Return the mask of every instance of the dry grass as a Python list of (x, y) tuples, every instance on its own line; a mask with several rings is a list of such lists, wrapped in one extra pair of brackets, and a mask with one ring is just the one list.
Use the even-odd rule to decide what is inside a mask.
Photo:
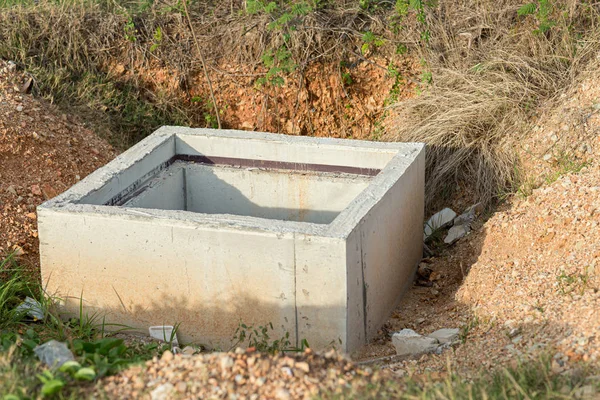
[[(189, 26), (185, 11), (177, 0), (147, 1), (76, 0), (72, 1), (43, 0), (2, 5), (0, 0), (0, 57), (16, 61), (36, 77), (34, 91), (53, 102), (77, 108), (77, 112), (85, 115), (99, 126), (109, 127), (112, 131), (111, 142), (120, 147), (130, 146), (161, 125), (168, 124), (207, 126), (215, 117), (216, 106), (205, 95), (200, 102), (195, 94), (208, 92), (199, 55), (205, 54), (207, 68), (216, 78), (225, 79), (237, 72), (220, 70), (223, 64), (240, 66), (258, 78), (265, 73), (262, 57), (268, 49), (277, 49), (284, 44), (291, 52), (296, 73), (301, 75), (309, 63), (319, 61), (337, 62), (347, 54), (358, 51), (363, 31), (370, 30), (385, 34), (384, 16), (371, 15), (359, 8), (356, 1), (336, 1), (331, 6), (317, 8), (293, 24), (293, 32), (286, 41), (286, 30), (268, 28), (268, 24), (283, 10), (270, 15), (246, 13), (243, 0), (223, 2), (204, 0), (190, 2), (189, 9), (193, 30)], [(156, 78), (156, 71), (163, 71), (163, 78)], [(192, 32), (196, 33), (198, 44), (197, 48)]]
[(438, 10), (428, 13), (427, 22), (432, 35), (430, 43), (417, 48), (431, 73), (431, 85), (423, 85), (423, 94), (396, 105), (397, 121), (387, 130), (387, 140), (424, 141), (428, 144), (426, 193), (431, 212), (450, 196), (460, 182), (474, 193), (474, 198), (489, 205), (501, 194), (515, 190), (520, 184), (520, 168), (515, 147), (527, 132), (539, 102), (550, 100), (568, 86), (599, 47), (597, 24), (600, 5), (591, 6), (582, 3), (556, 1), (553, 16), (555, 24), (546, 34), (535, 32), (537, 22), (535, 16), (517, 17), (517, 9), (524, 3), (517, 0), (470, 2), (441, 1)]
[[(474, 193), (473, 197), (489, 205), (501, 194), (514, 191), (522, 176), (514, 147), (526, 132), (539, 103), (550, 100), (568, 86), (598, 48), (600, 3), (568, 0), (553, 0), (552, 28), (544, 33), (535, 33), (540, 21), (537, 15), (518, 16), (517, 10), (526, 0), (443, 0), (425, 10), (425, 23), (418, 22), (414, 10), (399, 22), (392, 1), (333, 0), (319, 3), (309, 14), (293, 19), (287, 29), (269, 29), (267, 25), (288, 8), (290, 1), (277, 1), (280, 6), (274, 14), (247, 14), (243, 0), (223, 2), (203, 0), (189, 2), (189, 10), (198, 48), (178, 0), (151, 1), (87, 0), (64, 1), (41, 0), (0, 7), (0, 57), (15, 60), (36, 77), (35, 92), (63, 105), (74, 106), (98, 127), (110, 127), (112, 143), (126, 148), (163, 124), (206, 126), (215, 121), (215, 110), (223, 106), (215, 92), (216, 105), (210, 99), (198, 53), (204, 53), (209, 74), (220, 79), (249, 75), (257, 79), (266, 73), (262, 57), (268, 49), (288, 48), (299, 83), (307, 66), (316, 62), (338, 63), (349, 57), (360, 58), (364, 32), (369, 31), (387, 39), (377, 52), (391, 58), (399, 43), (408, 46), (410, 55), (420, 57), (431, 78), (421, 85), (422, 94), (396, 105), (397, 122), (388, 127), (383, 140), (422, 141), (429, 144), (427, 171), (427, 196), (430, 212), (446, 199), (459, 184)], [(244, 67), (237, 71), (221, 71), (223, 64)], [(419, 37), (427, 30), (431, 39), (426, 43)]]

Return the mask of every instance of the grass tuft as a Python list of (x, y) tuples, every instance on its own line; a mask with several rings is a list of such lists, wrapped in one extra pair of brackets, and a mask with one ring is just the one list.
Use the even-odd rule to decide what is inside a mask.
[(435, 12), (430, 11), (427, 17), (430, 39), (429, 43), (413, 49), (421, 54), (425, 68), (431, 72), (430, 79), (420, 86), (420, 95), (396, 105), (397, 121), (389, 127), (385, 136), (387, 140), (422, 141), (428, 144), (426, 189), (429, 209), (435, 202), (452, 195), (459, 183), (466, 184), (477, 200), (489, 205), (502, 193), (513, 192), (521, 185), (517, 147), (530, 128), (538, 103), (551, 100), (562, 90), (568, 87), (600, 47), (600, 33), (598, 29), (600, 6), (580, 3), (567, 7), (567, 1), (554, 1), (553, 14), (544, 16), (547, 27), (551, 18), (553, 23), (541, 34), (534, 15), (517, 19), (517, 8), (523, 4), (519, 1), (506, 0), (501, 2), (461, 2), (441, 1)]

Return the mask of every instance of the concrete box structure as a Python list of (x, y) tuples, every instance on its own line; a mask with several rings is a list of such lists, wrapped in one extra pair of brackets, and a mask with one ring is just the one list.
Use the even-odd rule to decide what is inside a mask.
[(387, 143), (300, 137), (240, 131), (163, 127), (60, 195), (38, 206), (38, 215), (42, 278), (48, 292), (62, 299), (65, 312), (77, 315), (81, 299), (86, 312), (105, 312), (107, 322), (124, 324), (137, 329), (180, 323), (179, 342), (195, 342), (227, 350), (239, 321), (258, 325), (272, 322), (278, 334), (289, 332), (292, 345), (306, 339), (313, 348), (323, 348), (333, 343), (347, 351), (355, 350), (372, 338), (397, 304), (403, 291), (409, 286), (422, 253), (425, 152), (424, 145), (412, 143)]

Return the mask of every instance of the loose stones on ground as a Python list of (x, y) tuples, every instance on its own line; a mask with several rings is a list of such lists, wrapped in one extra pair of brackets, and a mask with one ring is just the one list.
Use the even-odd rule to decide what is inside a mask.
[(446, 208), (435, 214), (428, 220), (424, 227), (424, 241), (428, 240), (436, 231), (440, 231), (441, 229), (450, 228), (444, 240), (445, 244), (452, 244), (469, 233), (471, 229), (471, 224), (479, 214), (483, 211), (483, 207), (481, 203), (478, 203), (468, 208), (459, 216), (452, 210), (450, 208)]
[(404, 356), (417, 356), (423, 354), (435, 352), (439, 354), (443, 349), (451, 346), (459, 341), (459, 329), (440, 329), (426, 336), (421, 335), (410, 329), (404, 329), (392, 335), (392, 342), (396, 350), (397, 355)]
[(246, 350), (240, 349), (230, 353), (220, 353), (202, 354), (191, 356), (166, 352), (161, 359), (156, 358), (143, 365), (130, 368), (115, 376), (105, 378), (98, 387), (100, 397), (119, 398), (148, 398), (158, 400), (170, 398), (187, 399), (209, 398), (234, 399), (309, 399), (317, 397), (323, 392), (340, 393), (351, 388), (359, 389), (390, 379), (392, 375), (389, 371), (374, 371), (369, 368), (358, 367), (347, 358), (333, 351), (322, 354), (314, 354), (309, 348), (303, 353), (291, 356), (282, 354), (272, 356), (256, 352), (252, 348)]

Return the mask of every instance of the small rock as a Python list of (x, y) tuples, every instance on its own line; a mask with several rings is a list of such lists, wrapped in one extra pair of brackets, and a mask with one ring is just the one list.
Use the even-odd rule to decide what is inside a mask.
[(396, 349), (396, 353), (399, 355), (416, 355), (433, 352), (439, 346), (439, 342), (437, 339), (423, 336), (410, 329), (404, 329), (399, 332), (394, 333), (392, 337), (392, 342)]
[(42, 192), (39, 185), (32, 185), (31, 188), (31, 192), (33, 195), (40, 196), (42, 195)]
[(154, 389), (151, 393), (151, 399), (154, 400), (167, 400), (172, 398), (172, 394), (174, 390), (174, 386), (170, 383), (166, 383), (160, 385)]
[(12, 185), (10, 186), (6, 189), (6, 193), (7, 191), (8, 193), (14, 195), (12, 196), (17, 196), (17, 193), (15, 188)]
[(26, 79), (22, 86), (19, 88), (20, 92), (24, 93), (28, 93), (31, 89), (33, 82), (33, 78), (29, 77), (30, 78)]
[(449, 344), (455, 343), (459, 341), (459, 329), (455, 328), (446, 328), (440, 329), (435, 331), (426, 337), (434, 338), (438, 340), (440, 344), (451, 343)]
[(305, 362), (298, 362), (295, 364), (295, 368), (300, 370), (306, 373), (309, 373), (310, 369), (309, 364)]
[(25, 252), (21, 246), (15, 245), (13, 248), (12, 255), (17, 258), (22, 256), (26, 253)]
[(26, 217), (30, 219), (35, 220), (37, 219), (37, 217), (35, 213), (31, 212), (31, 213), (26, 214)]
[(512, 339), (512, 343), (517, 344), (524, 338), (522, 337), (524, 336), (521, 335), (517, 336)]
[(46, 200), (56, 197), (59, 193), (56, 189), (53, 188), (50, 184), (46, 183), (44, 185), (43, 183), (41, 190), (43, 195)]
[(11, 61), (9, 61), (8, 64), (8, 72), (12, 72), (16, 71), (16, 67), (17, 67), (15, 63)]
[(187, 355), (192, 355), (196, 353), (196, 350), (191, 346), (187, 346), (183, 348), (182, 353), (182, 354)]
[(178, 382), (175, 387), (176, 390), (181, 393), (185, 393), (187, 389), (187, 385), (186, 382)]
[(518, 328), (513, 328), (509, 331), (508, 335), (511, 339), (517, 336), (521, 333), (521, 329), (517, 327)]
[(573, 393), (573, 394), (575, 398), (586, 399), (592, 399), (593, 397), (596, 393), (594, 386), (590, 385), (586, 385), (576, 389)]
[(220, 366), (222, 370), (225, 370), (230, 368), (233, 367), (234, 363), (234, 360), (229, 356), (223, 356), (220, 360)]
[(18, 105), (16, 108), (16, 109), (18, 112), (22, 112), (23, 111), (23, 107), (22, 105)]
[(458, 226), (453, 226), (448, 232), (448, 234), (444, 240), (445, 244), (451, 244), (463, 237), (470, 232), (470, 227), (467, 225), (456, 225)]
[(429, 266), (427, 263), (421, 262), (418, 266), (418, 270), (417, 272), (419, 276), (420, 277), (424, 279), (429, 279), (429, 278), (433, 271)]
[(545, 161), (549, 161), (551, 158), (552, 157), (551, 154), (546, 154), (543, 156), (543, 160)]
[(431, 234), (437, 230), (447, 226), (452, 223), (452, 222), (457, 215), (454, 211), (449, 208), (445, 208), (432, 216), (427, 222), (424, 227), (424, 240), (428, 238)]
[(167, 350), (162, 354), (161, 359), (161, 361), (169, 362), (174, 359), (174, 355), (171, 351)]
[(290, 392), (286, 389), (282, 388), (278, 388), (275, 392), (275, 399), (280, 400), (287, 400), (291, 398)]

